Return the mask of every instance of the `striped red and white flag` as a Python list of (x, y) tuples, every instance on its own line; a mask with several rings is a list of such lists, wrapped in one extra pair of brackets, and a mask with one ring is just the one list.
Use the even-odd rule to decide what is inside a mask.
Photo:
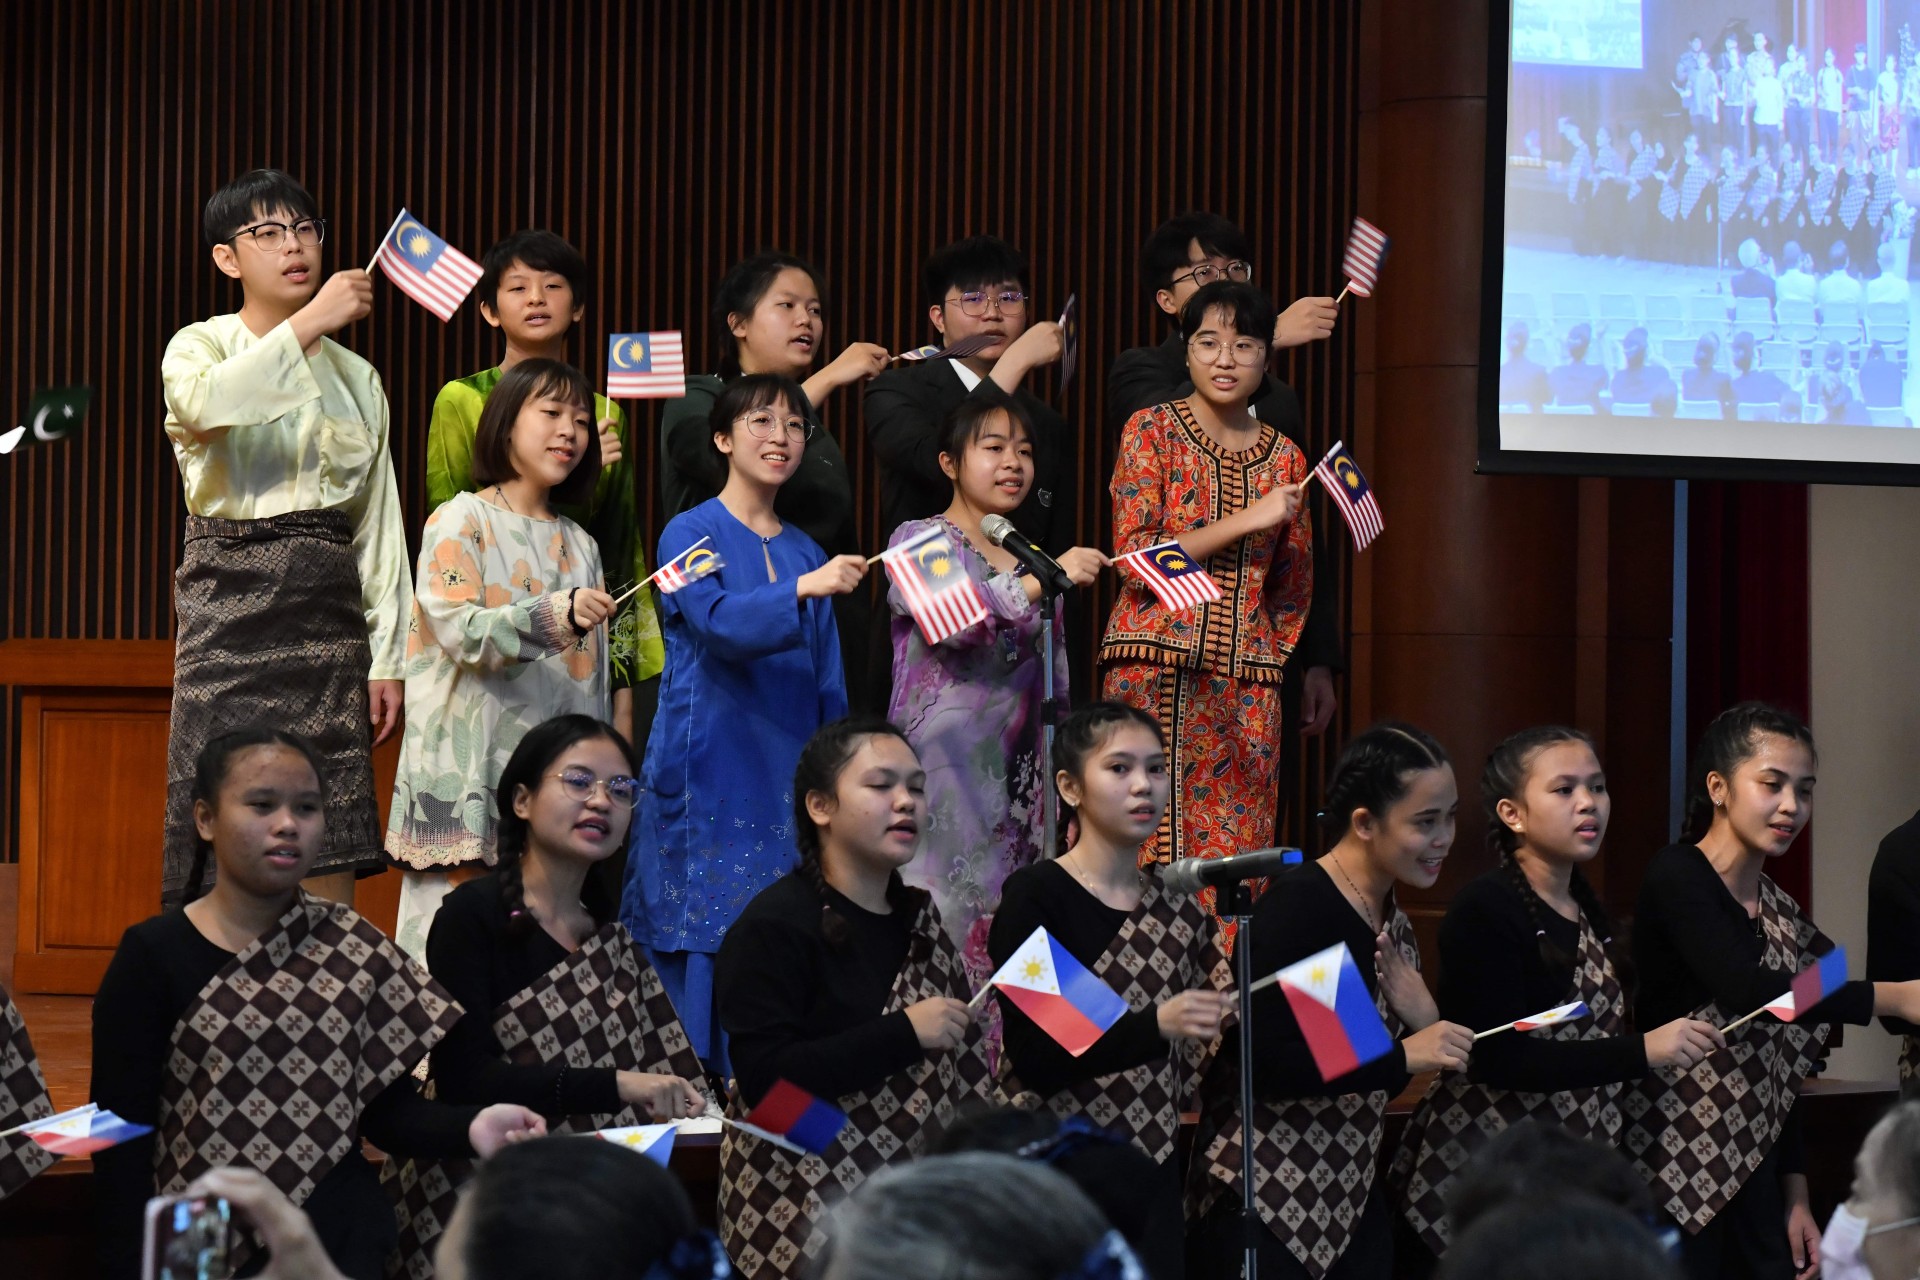
[(1136, 573), (1166, 608), (1173, 610), (1192, 608), (1222, 598), (1224, 594), (1205, 566), (1189, 555), (1179, 542), (1171, 540), (1120, 556), (1118, 560)]
[(607, 367), (607, 396), (613, 399), (678, 398), (686, 395), (686, 375), (682, 334), (678, 331), (610, 334)]
[(989, 612), (961, 563), (956, 548), (941, 528), (935, 527), (882, 553), (881, 559), (929, 644), (935, 644), (987, 619)]
[(375, 262), (398, 288), (444, 321), (450, 320), (483, 274), (481, 266), (429, 230), (404, 208), (376, 253)]
[(1370, 296), (1377, 283), (1381, 265), (1391, 242), (1381, 230), (1363, 218), (1356, 217), (1350, 235), (1343, 266), (1350, 292), (1363, 297)]
[(1363, 550), (1384, 530), (1383, 514), (1367, 480), (1340, 440), (1336, 442), (1314, 470), (1314, 476), (1320, 480), (1340, 511), (1355, 541), (1355, 551)]

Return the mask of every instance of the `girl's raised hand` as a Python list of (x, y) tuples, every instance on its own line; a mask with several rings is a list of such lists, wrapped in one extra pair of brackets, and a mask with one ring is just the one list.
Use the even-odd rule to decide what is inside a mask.
[(1112, 559), (1098, 549), (1086, 547), (1073, 547), (1060, 555), (1059, 563), (1075, 586), (1087, 586), (1095, 581), (1103, 568), (1112, 566)]
[(910, 1005), (904, 1010), (923, 1050), (931, 1052), (951, 1050), (960, 1047), (973, 1016), (964, 1002), (948, 997), (932, 997)]
[(590, 631), (611, 616), (614, 611), (613, 597), (605, 591), (595, 588), (580, 588), (570, 592), (569, 620), (577, 631)]
[(1439, 1015), (1436, 1003), (1419, 972), (1402, 954), (1398, 947), (1384, 931), (1376, 940), (1375, 965), (1381, 988), (1386, 995), (1389, 1006), (1404, 1023), (1418, 1031), (1438, 1022)]
[(1302, 503), (1305, 483), (1278, 485), (1248, 508), (1256, 516), (1260, 528), (1277, 528), (1291, 523), (1297, 514)]
[(617, 431), (617, 420), (611, 417), (600, 419), (597, 425), (600, 448), (600, 460), (602, 468), (610, 467), (621, 461), (623, 454), (623, 447)]
[(865, 557), (848, 554), (834, 557), (821, 567), (801, 576), (797, 581), (796, 589), (799, 599), (820, 598), (846, 594), (855, 589), (868, 571)]
[(1158, 1007), (1157, 1022), (1160, 1035), (1167, 1040), (1183, 1039), (1209, 1041), (1219, 1034), (1225, 1017), (1231, 1006), (1231, 995), (1210, 989), (1181, 991)]
[(847, 346), (823, 371), (836, 387), (873, 378), (887, 367), (890, 355), (886, 348), (874, 343), (856, 342)]

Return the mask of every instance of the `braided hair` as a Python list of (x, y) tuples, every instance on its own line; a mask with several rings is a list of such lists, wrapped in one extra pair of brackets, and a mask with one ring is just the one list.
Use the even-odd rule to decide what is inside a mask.
[[(822, 898), (822, 933), (830, 949), (841, 950), (850, 939), (850, 925), (826, 900), (827, 884), (823, 868), (821, 831), (806, 808), (809, 795), (836, 796), (838, 781), (864, 741), (877, 736), (889, 736), (908, 743), (902, 729), (882, 718), (855, 716), (828, 723), (815, 733), (802, 750), (796, 768), (792, 792), (794, 811), (794, 837), (798, 853), (797, 871)], [(908, 887), (896, 871), (889, 879), (886, 894), (889, 907), (911, 921), (929, 897), (925, 890)]]
[[(191, 798), (192, 803), (205, 802), (210, 808), (217, 809), (219, 793), (228, 776), (234, 759), (244, 751), (257, 747), (276, 746), (287, 748), (302, 756), (312, 768), (319, 781), (324, 802), (325, 776), (314, 748), (304, 738), (286, 731), (261, 725), (240, 728), (215, 737), (205, 743), (197, 756)], [(206, 890), (204, 882), (212, 851), (212, 843), (199, 836), (196, 829), (194, 854), (186, 883), (185, 900), (190, 902), (202, 896)]]
[[(496, 790), (497, 813), (495, 873), (508, 918), (508, 936), (523, 937), (537, 925), (525, 901), (522, 861), (530, 840), (530, 823), (514, 811), (514, 799), (521, 789), (536, 795), (555, 761), (565, 752), (581, 742), (606, 740), (616, 744), (634, 775), (640, 773), (632, 746), (615, 727), (586, 714), (571, 714), (553, 717), (525, 733), (501, 771)], [(618, 904), (598, 877), (589, 876), (582, 888), (581, 902), (598, 928), (618, 916)]]
[(1406, 794), (1414, 774), (1448, 764), (1449, 759), (1440, 743), (1422, 730), (1401, 722), (1379, 722), (1351, 740), (1340, 754), (1324, 794), (1325, 808), (1319, 815), (1331, 845), (1350, 830), (1353, 812), (1362, 809), (1381, 816)]
[[(1507, 737), (1490, 752), (1481, 777), (1481, 798), (1487, 815), (1487, 843), (1523, 903), (1533, 924), (1542, 962), (1553, 972), (1572, 969), (1576, 959), (1547, 935), (1543, 913), (1546, 906), (1534, 890), (1516, 856), (1520, 838), (1501, 818), (1497, 808), (1502, 800), (1522, 801), (1534, 762), (1547, 747), (1579, 742), (1598, 754), (1591, 736), (1570, 726), (1548, 725), (1524, 730)], [(1616, 954), (1610, 921), (1592, 887), (1579, 868), (1572, 869), (1569, 892), (1590, 925), (1600, 937), (1617, 975), (1625, 973), (1626, 957)]]
[(1712, 823), (1714, 810), (1707, 788), (1707, 776), (1713, 772), (1730, 779), (1737, 767), (1756, 754), (1760, 737), (1777, 736), (1805, 744), (1809, 750), (1817, 754), (1810, 728), (1798, 717), (1777, 706), (1757, 701), (1746, 701), (1724, 710), (1709, 723), (1697, 746), (1689, 772), (1684, 837), (1695, 841), (1705, 836)]

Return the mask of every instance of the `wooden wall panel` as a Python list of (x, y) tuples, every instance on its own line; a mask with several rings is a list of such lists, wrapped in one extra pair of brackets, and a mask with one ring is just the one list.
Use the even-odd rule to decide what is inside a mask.
[[(321, 0), (294, 6), (229, 0), (81, 0), (0, 9), (0, 402), (12, 413), (37, 386), (87, 381), (99, 394), (80, 438), (0, 458), (0, 638), (162, 640), (171, 636), (170, 583), (184, 510), (161, 424), (158, 358), (176, 328), (237, 304), (197, 238), (200, 206), (216, 185), (257, 164), (286, 167), (311, 186), (330, 220), (327, 265), (362, 264), (402, 203), (469, 254), (528, 224), (562, 231), (590, 257), (598, 296), (574, 355), (596, 377), (609, 328), (685, 327), (696, 369), (714, 363), (703, 321), (711, 284), (742, 254), (776, 245), (816, 261), (829, 299), (829, 345), (864, 338), (903, 348), (928, 338), (917, 270), (929, 251), (960, 235), (992, 230), (1026, 249), (1042, 316), (1079, 294), (1085, 347), (1073, 386), (1040, 379), (1080, 430), (1080, 520), (1088, 540), (1105, 539), (1112, 444), (1104, 427), (1104, 379), (1110, 355), (1162, 333), (1134, 262), (1154, 224), (1184, 207), (1212, 207), (1251, 230), (1261, 282), (1281, 298), (1334, 291), (1357, 180), (1358, 8), (1347, 0), (928, 0), (715, 0), (709, 3)], [(473, 306), (445, 326), (382, 282), (373, 315), (342, 336), (381, 370), (394, 408), (393, 450), (412, 528), (424, 522), (424, 426), (435, 389), (498, 354)], [(1348, 431), (1352, 336), (1347, 329), (1287, 360), (1315, 448)], [(845, 393), (825, 410), (855, 469), (863, 532), (879, 547), (876, 482), (855, 396)], [(657, 532), (651, 471), (657, 411), (642, 410), (641, 502)], [(0, 752), (19, 734), (8, 696)]]

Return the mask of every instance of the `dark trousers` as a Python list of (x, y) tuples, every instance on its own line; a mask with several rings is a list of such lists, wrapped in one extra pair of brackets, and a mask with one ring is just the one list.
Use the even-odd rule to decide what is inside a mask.
[[(1323, 1280), (1392, 1280), (1394, 1261), (1393, 1215), (1384, 1186), (1378, 1180), (1345, 1250), (1329, 1270)], [(1239, 1276), (1245, 1251), (1236, 1199), (1217, 1205), (1189, 1232), (1187, 1274), (1197, 1280)], [(1312, 1280), (1311, 1274), (1273, 1232), (1264, 1228), (1259, 1231), (1257, 1280)]]
[(1795, 1273), (1785, 1227), (1786, 1216), (1777, 1146), (1750, 1176), (1726, 1208), (1697, 1233), (1681, 1232), (1681, 1261), (1690, 1280), (1791, 1280)]
[(1824, 158), (1830, 162), (1833, 158), (1839, 141), (1840, 112), (1821, 110), (1817, 112), (1818, 122), (1818, 139)]

